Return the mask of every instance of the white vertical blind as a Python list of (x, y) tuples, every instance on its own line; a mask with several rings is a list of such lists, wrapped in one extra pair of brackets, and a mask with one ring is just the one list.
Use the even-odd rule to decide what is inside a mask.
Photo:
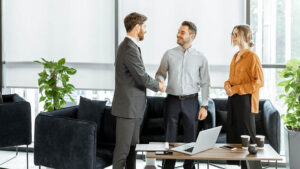
[[(193, 43), (193, 47), (205, 54), (211, 67), (210, 71), (211, 73), (212, 86), (217, 87), (222, 87), (224, 82), (228, 77), (229, 65), (233, 55), (237, 49), (234, 49), (231, 45), (231, 32), (233, 27), (238, 24), (245, 24), (245, 0), (187, 0), (183, 1), (179, 0), (150, 0), (122, 0), (120, 2), (119, 33), (119, 40), (122, 41), (126, 33), (123, 22), (124, 17), (131, 12), (138, 12), (148, 16), (147, 27), (147, 33), (143, 42), (142, 43), (142, 48), (143, 58), (148, 70), (153, 77), (163, 55), (166, 50), (177, 46), (176, 41), (176, 35), (182, 21), (186, 20), (194, 22), (198, 28), (198, 32), (196, 38)], [(156, 64), (156, 68), (152, 67)]]
[[(79, 72), (71, 80), (77, 88), (86, 89), (114, 89), (114, 70), (115, 42), (115, 0), (109, 0), (3, 0), (3, 59), (6, 63), (4, 67), (4, 85), (8, 87), (37, 87), (37, 73), (42, 70), (41, 66), (31, 63), (41, 57), (57, 60), (60, 58), (65, 57), (69, 65), (76, 68)], [(142, 45), (143, 57), (147, 70), (153, 77), (158, 67), (163, 54), (166, 50), (176, 46), (176, 34), (182, 21), (187, 20), (194, 22), (198, 28), (198, 34), (192, 46), (205, 54), (211, 66), (211, 71), (212, 86), (217, 87), (222, 86), (228, 76), (229, 64), (233, 54), (236, 50), (231, 45), (230, 34), (234, 25), (245, 23), (245, 2), (240, 0), (187, 0), (183, 1), (177, 0), (119, 0), (119, 41), (122, 41), (126, 33), (123, 22), (124, 17), (131, 12), (139, 12), (148, 16), (147, 28), (148, 32)]]
[(3, 0), (3, 59), (6, 63), (4, 69), (4, 81), (6, 86), (25, 87), (37, 87), (37, 73), (42, 70), (42, 66), (37, 66), (31, 63), (33, 61), (43, 57), (49, 60), (58, 60), (63, 57), (65, 57), (70, 66), (77, 68), (78, 72), (71, 80), (77, 88), (90, 89), (109, 89), (113, 88), (114, 73), (110, 72), (111, 77), (107, 77), (107, 70), (113, 71), (113, 65), (115, 54), (115, 13), (114, 0), (16, 0)]

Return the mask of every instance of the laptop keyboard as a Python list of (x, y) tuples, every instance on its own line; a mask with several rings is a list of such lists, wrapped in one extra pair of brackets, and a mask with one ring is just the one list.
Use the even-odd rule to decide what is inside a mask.
[(183, 150), (191, 153), (192, 153), (194, 147), (190, 147), (190, 148)]

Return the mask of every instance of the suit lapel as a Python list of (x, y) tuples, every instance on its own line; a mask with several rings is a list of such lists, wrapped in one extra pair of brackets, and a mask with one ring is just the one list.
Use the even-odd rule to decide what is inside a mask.
[(143, 64), (144, 64), (143, 61), (142, 55), (141, 54), (141, 50), (139, 46), (138, 48), (140, 56), (139, 54), (139, 56)]
[(139, 53), (139, 56), (138, 56), (141, 60), (144, 65), (143, 60), (141, 54), (141, 50), (139, 46), (138, 46), (130, 39), (126, 37), (125, 37), (129, 44), (130, 43), (134, 48), (138, 49)]

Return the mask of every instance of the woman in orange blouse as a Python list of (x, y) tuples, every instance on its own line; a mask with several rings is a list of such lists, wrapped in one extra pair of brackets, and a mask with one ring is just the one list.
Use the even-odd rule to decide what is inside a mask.
[(234, 55), (230, 65), (230, 72), (229, 79), (224, 83), (224, 87), (228, 96), (228, 119), (227, 140), (228, 143), (241, 143), (241, 135), (250, 135), (250, 144), (255, 142), (256, 129), (255, 124), (255, 116), (258, 112), (259, 106), (259, 89), (263, 86), (264, 82), (263, 74), (261, 65), (258, 56), (253, 52), (249, 49), (254, 45), (252, 41), (252, 33), (250, 27), (247, 25), (239, 25), (235, 26), (232, 32), (232, 44), (239, 47), (239, 51)]

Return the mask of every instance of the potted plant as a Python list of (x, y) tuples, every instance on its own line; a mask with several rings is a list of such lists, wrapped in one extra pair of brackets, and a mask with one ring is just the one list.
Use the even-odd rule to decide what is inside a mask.
[(43, 71), (38, 74), (39, 76), (38, 82), (39, 88), (39, 92), (41, 96), (39, 100), (40, 102), (44, 102), (44, 111), (50, 111), (63, 108), (65, 106), (66, 102), (64, 98), (68, 96), (72, 102), (75, 102), (71, 95), (75, 88), (70, 82), (69, 84), (70, 75), (74, 75), (76, 73), (76, 69), (65, 66), (65, 58), (60, 59), (58, 62), (50, 61), (48, 61), (43, 58), (40, 59), (43, 61), (33, 61), (36, 63), (43, 65), (44, 69)]
[(296, 59), (292, 59), (287, 62), (285, 69), (279, 71), (279, 76), (284, 79), (277, 85), (284, 87), (285, 94), (280, 95), (280, 98), (284, 98), (287, 106), (287, 110), (286, 114), (281, 115), (285, 125), (284, 134), (285, 132), (285, 150), (287, 166), (288, 169), (298, 169), (300, 165), (300, 159), (299, 161), (300, 151), (300, 95), (300, 61)]

